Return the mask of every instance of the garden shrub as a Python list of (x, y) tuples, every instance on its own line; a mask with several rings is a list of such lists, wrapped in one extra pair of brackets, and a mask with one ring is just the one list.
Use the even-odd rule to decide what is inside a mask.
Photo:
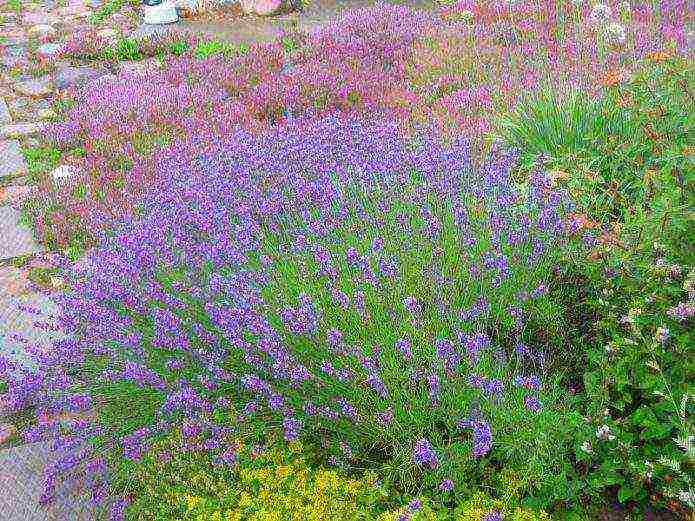
[[(89, 462), (88, 471), (101, 476), (108, 468), (112, 490), (125, 494), (133, 466), (150, 444), (180, 427), (191, 449), (203, 447), (222, 463), (234, 462), (239, 451), (229, 438), (240, 435), (251, 443), (264, 444), (269, 431), (307, 443), (319, 462), (350, 471), (370, 469), (381, 472), (395, 499), (427, 491), (439, 495), (445, 503), (467, 495), (502, 467), (520, 476), (522, 493), (537, 507), (575, 496), (578, 485), (564, 456), (579, 418), (545, 362), (544, 345), (535, 345), (534, 330), (557, 319), (558, 307), (548, 298), (547, 287), (568, 232), (562, 219), (569, 201), (540, 171), (519, 187), (508, 176), (516, 155), (496, 151), (482, 170), (471, 169), (465, 140), (445, 148), (430, 131), (422, 130), (416, 143), (403, 140), (395, 123), (335, 118), (300, 122), (257, 137), (243, 132), (196, 158), (174, 157), (160, 165), (169, 177), (135, 206), (139, 218), (110, 223), (99, 248), (85, 260), (86, 267), (71, 267), (65, 274), (70, 291), (54, 297), (61, 307), (58, 324), (73, 337), (56, 343), (51, 353), (35, 353), (40, 369), (17, 380), (9, 371), (11, 406), (36, 405), (37, 421), (24, 432), (27, 441), (55, 435), (57, 460), (48, 465), (44, 500), (49, 500), (55, 480)], [(50, 418), (64, 409), (73, 412), (96, 408), (100, 419), (96, 426), (82, 419), (60, 424)], [(104, 497), (108, 484), (102, 477), (93, 482), (95, 497)]]
[(567, 297), (568, 313), (581, 323), (570, 342), (581, 346), (572, 371), (583, 377), (575, 383), (583, 390), (580, 403), (588, 419), (583, 434), (577, 438), (576, 454), (587, 483), (588, 498), (609, 486), (621, 502), (638, 501), (681, 512), (693, 508), (693, 399), (692, 270), (695, 261), (692, 228), (693, 170), (692, 64), (671, 52), (653, 53), (633, 75), (606, 86), (606, 96), (600, 101), (581, 101), (592, 110), (580, 111), (587, 132), (577, 133), (567, 104), (547, 98), (527, 112), (523, 106), (503, 120), (500, 127), (508, 142), (527, 151), (522, 163), (537, 164), (539, 159), (550, 168), (557, 183), (567, 186), (578, 206), (573, 219), (579, 231), (593, 235), (589, 255), (568, 256), (566, 273), (576, 287)]
[[(536, 90), (546, 79), (554, 85), (574, 84), (583, 92), (597, 93), (602, 76), (629, 70), (647, 52), (665, 47), (674, 34), (677, 52), (688, 52), (683, 33), (669, 29), (678, 25), (687, 11), (682, 4), (661, 5), (661, 15), (650, 6), (636, 6), (632, 19), (623, 21), (631, 37), (625, 44), (605, 46), (592, 22), (588, 5), (578, 8), (565, 1), (559, 11), (555, 2), (515, 2), (507, 8), (496, 8), (492, 2), (478, 2), (473, 9), (474, 18), (463, 24), (450, 20), (448, 9), (428, 13), (412, 11), (403, 6), (384, 5), (345, 12), (340, 19), (312, 35), (292, 35), (292, 46), (284, 33), (274, 42), (200, 58), (211, 52), (191, 34), (172, 32), (163, 39), (139, 43), (125, 41), (107, 50), (96, 37), (79, 35), (65, 45), (65, 56), (114, 60), (159, 55), (176, 45), (181, 57), (167, 55), (167, 67), (145, 78), (123, 75), (113, 82), (103, 82), (100, 88), (73, 93), (79, 103), (66, 114), (65, 122), (52, 130), (49, 141), (62, 149), (80, 145), (88, 151), (82, 166), (91, 189), (79, 199), (47, 182), (42, 184), (39, 197), (53, 201), (53, 215), (32, 211), (38, 236), (64, 248), (78, 232), (94, 241), (105, 216), (131, 212), (130, 195), (137, 196), (153, 181), (160, 148), (143, 154), (131, 147), (131, 135), (164, 134), (191, 147), (191, 154), (206, 140), (230, 135), (239, 126), (258, 132), (300, 116), (320, 117), (337, 112), (371, 114), (386, 111), (397, 117), (404, 133), (414, 135), (416, 126), (436, 121), (439, 129), (452, 139), (461, 134), (476, 138), (476, 147), (487, 151), (492, 115), (514, 107), (521, 93)], [(133, 170), (115, 168), (114, 156), (121, 156), (134, 164)]]

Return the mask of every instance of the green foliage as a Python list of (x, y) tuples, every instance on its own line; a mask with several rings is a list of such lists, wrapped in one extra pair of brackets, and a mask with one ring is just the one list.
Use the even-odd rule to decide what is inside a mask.
[(576, 385), (582, 390), (580, 408), (587, 419), (576, 442), (575, 453), (587, 485), (585, 495), (596, 496), (608, 488), (615, 489), (618, 501), (650, 502), (675, 509), (692, 507), (693, 421), (695, 388), (692, 382), (695, 366), (692, 347), (695, 343), (690, 319), (676, 320), (675, 306), (693, 306), (693, 266), (695, 262), (695, 246), (692, 235), (694, 121), (692, 64), (680, 57), (646, 63), (629, 81), (608, 87), (601, 101), (577, 98), (547, 97), (500, 120), (500, 129), (509, 143), (522, 147), (527, 168), (540, 161), (553, 168), (558, 183), (564, 183), (576, 202), (578, 233), (594, 235), (594, 246), (589, 258), (569, 252), (564, 270), (573, 283), (565, 286), (565, 300), (570, 308), (568, 321), (578, 326), (572, 342), (581, 359), (568, 369), (584, 373)]
[(168, 49), (170, 53), (176, 56), (180, 56), (184, 54), (189, 48), (188, 42), (184, 41), (176, 41), (168, 44)]
[(31, 180), (36, 183), (41, 181), (49, 173), (60, 164), (62, 153), (57, 147), (43, 146), (35, 148), (23, 148), (22, 150), (27, 167), (28, 173)]
[(509, 113), (497, 117), (497, 128), (507, 143), (523, 151), (526, 160), (543, 155), (556, 158), (584, 149), (596, 137), (606, 132), (608, 123), (602, 115), (600, 101), (591, 98), (585, 93), (575, 90), (562, 91), (546, 87), (526, 95), (518, 105)]
[(132, 5), (139, 5), (138, 0), (107, 0), (96, 12), (90, 15), (89, 19), (90, 23), (97, 25), (101, 23), (113, 14), (121, 10), (123, 6), (128, 3)]

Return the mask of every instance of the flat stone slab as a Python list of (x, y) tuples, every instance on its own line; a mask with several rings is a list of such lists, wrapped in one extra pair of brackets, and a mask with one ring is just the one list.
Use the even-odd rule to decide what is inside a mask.
[(21, 150), (19, 140), (0, 140), (0, 182), (4, 179), (23, 175), (27, 173), (27, 168)]
[[(37, 322), (47, 322), (57, 311), (55, 303), (49, 298), (43, 295), (32, 292), (28, 286), (28, 282), (23, 271), (13, 267), (0, 268), (0, 355), (5, 356), (21, 366), (28, 367), (33, 367), (33, 361), (27, 351), (27, 346), (35, 346), (45, 350), (49, 349), (54, 340), (65, 338), (64, 334), (38, 327)], [(16, 338), (17, 333), (22, 336), (23, 340)], [(21, 308), (30, 308), (29, 312)]]
[(0, 125), (7, 125), (12, 123), (12, 118), (8, 107), (6, 102), (3, 97), (0, 97)]
[(96, 519), (94, 512), (88, 505), (84, 488), (79, 484), (63, 485), (57, 490), (55, 504), (44, 509), (38, 502), (41, 492), (42, 474), (46, 461), (50, 459), (52, 453), (50, 443), (33, 443), (0, 451), (0, 517), (0, 521), (91, 521)]
[(31, 231), (28, 227), (19, 224), (20, 212), (11, 206), (0, 206), (0, 261), (10, 259), (40, 252), (42, 249), (35, 240)]

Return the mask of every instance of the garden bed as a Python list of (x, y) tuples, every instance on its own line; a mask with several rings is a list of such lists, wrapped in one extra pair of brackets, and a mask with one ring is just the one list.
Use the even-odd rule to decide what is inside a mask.
[[(112, 519), (394, 519), (528, 520), (686, 517), (693, 505), (693, 319), (695, 294), (692, 224), (693, 187), (692, 36), (693, 11), (677, 3), (652, 12), (651, 4), (596, 6), (554, 2), (499, 4), (464, 1), (429, 12), (384, 5), (351, 11), (311, 35), (288, 31), (273, 42), (247, 46), (174, 35), (142, 45), (126, 39), (105, 50), (97, 41), (73, 42), (66, 57), (112, 62), (153, 57), (160, 65), (148, 74), (129, 72), (67, 92), (59, 114), (29, 170), (40, 186), (24, 210), (49, 248), (58, 251), (51, 275), (60, 274), (66, 285), (45, 289), (61, 308), (55, 324), (72, 335), (36, 357), (41, 371), (4, 376), (12, 409), (37, 413), (21, 432), (26, 440), (53, 439), (61, 453), (48, 465), (43, 500), (50, 502), (57, 479), (83, 473)], [(69, 157), (79, 173), (59, 185), (45, 174)], [(98, 418), (57, 422), (51, 415), (96, 409)], [(88, 263), (79, 268), (71, 263), (88, 249)]]

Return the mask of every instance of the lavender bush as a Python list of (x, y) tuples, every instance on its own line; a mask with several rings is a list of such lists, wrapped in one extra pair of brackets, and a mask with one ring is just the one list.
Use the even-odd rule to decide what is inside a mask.
[[(573, 423), (557, 384), (545, 369), (543, 353), (535, 348), (528, 322), (557, 320), (546, 286), (569, 231), (564, 224), (565, 198), (540, 171), (519, 187), (508, 176), (516, 155), (496, 150), (483, 168), (473, 171), (463, 139), (445, 147), (425, 128), (414, 141), (404, 141), (394, 123), (333, 117), (312, 122), (296, 121), (282, 129), (255, 136), (242, 130), (193, 159), (173, 153), (161, 163), (163, 183), (155, 187), (135, 210), (139, 218), (115, 222), (102, 234), (100, 246), (81, 267), (64, 266), (68, 292), (54, 296), (62, 310), (56, 323), (72, 336), (55, 344), (52, 353), (36, 353), (37, 371), (5, 369), (11, 407), (35, 406), (37, 419), (23, 432), (28, 441), (52, 436), (58, 457), (47, 466), (44, 500), (49, 502), (57, 479), (87, 472), (96, 501), (105, 498), (109, 488), (127, 496), (129, 470), (153, 441), (175, 430), (187, 440), (188, 448), (212, 453), (219, 464), (233, 464), (239, 456), (241, 437), (257, 452), (272, 431), (289, 441), (301, 438), (329, 463), (353, 470), (376, 468), (403, 494), (429, 489), (445, 495), (464, 492), (498, 464), (517, 470), (531, 494), (564, 478), (561, 448)], [(120, 518), (127, 500), (112, 506), (112, 519)], [(81, 412), (97, 411), (96, 422)]]

